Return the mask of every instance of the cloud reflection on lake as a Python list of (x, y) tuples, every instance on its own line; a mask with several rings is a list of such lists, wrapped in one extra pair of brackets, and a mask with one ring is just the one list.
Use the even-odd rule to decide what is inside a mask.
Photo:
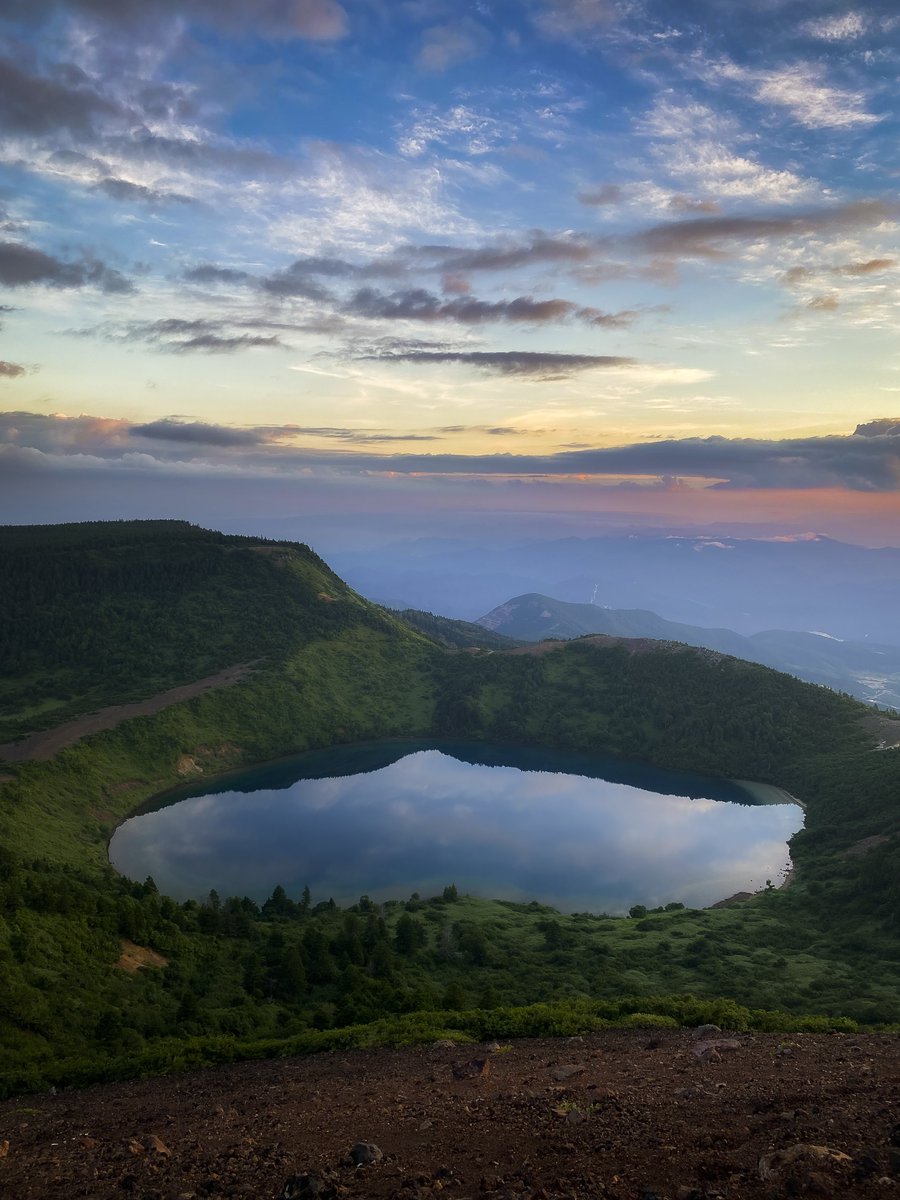
[[(671, 794), (558, 770), (530, 770), (465, 761), (433, 748), (417, 750), (375, 770), (336, 777), (298, 779), (255, 790), (221, 790), (188, 798), (124, 822), (111, 841), (110, 858), (119, 871), (137, 880), (151, 874), (163, 891), (180, 899), (205, 897), (210, 889), (264, 900), (279, 882), (295, 898), (308, 883), (315, 899), (351, 903), (364, 893), (380, 900), (438, 893), (448, 882), (477, 895), (550, 904), (564, 911), (623, 912), (636, 902), (651, 907), (674, 900), (701, 907), (740, 890), (754, 890), (779, 877), (788, 859), (786, 841), (802, 824), (802, 811), (793, 804), (748, 805), (677, 794), (690, 777), (652, 772), (652, 787), (671, 786)], [(566, 758), (547, 752), (548, 761)]]

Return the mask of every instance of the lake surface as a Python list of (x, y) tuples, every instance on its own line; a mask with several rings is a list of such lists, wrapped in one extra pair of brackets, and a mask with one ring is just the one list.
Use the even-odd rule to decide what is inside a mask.
[(205, 898), (210, 890), (264, 901), (278, 883), (295, 899), (308, 884), (315, 902), (330, 899), (348, 905), (364, 894), (378, 900), (439, 894), (450, 882), (472, 895), (554, 905), (561, 910), (621, 913), (637, 902), (652, 907), (674, 901), (700, 907), (740, 891), (780, 882), (788, 860), (787, 839), (803, 825), (803, 811), (776, 789), (712, 779), (583, 754), (467, 743), (395, 741), (334, 748), (299, 756), (165, 794), (123, 823), (110, 841), (110, 859), (118, 871), (139, 881), (151, 874), (162, 891), (179, 899)]

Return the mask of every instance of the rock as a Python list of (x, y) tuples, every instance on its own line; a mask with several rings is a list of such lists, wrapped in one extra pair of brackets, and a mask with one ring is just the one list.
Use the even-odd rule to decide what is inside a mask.
[(278, 1200), (331, 1200), (348, 1189), (337, 1186), (330, 1172), (323, 1176), (315, 1173), (293, 1175), (286, 1180), (279, 1195)]
[(474, 1059), (462, 1064), (457, 1064), (452, 1067), (452, 1073), (455, 1079), (460, 1079), (482, 1077), (488, 1075), (490, 1070), (489, 1058), (482, 1059)]
[(585, 1068), (582, 1064), (567, 1064), (558, 1066), (552, 1070), (551, 1074), (553, 1079), (558, 1082), (562, 1082), (570, 1079), (584, 1072)]
[(381, 1149), (373, 1143), (367, 1142), (360, 1142), (353, 1145), (349, 1152), (349, 1159), (355, 1166), (370, 1165), (380, 1162), (384, 1157)]
[(722, 1032), (720, 1028), (713, 1024), (704, 1024), (695, 1028), (692, 1032), (692, 1037), (694, 1041), (703, 1040), (707, 1040)]
[(800, 1143), (764, 1156), (759, 1160), (759, 1173), (763, 1181), (789, 1175), (801, 1180), (811, 1172), (818, 1176), (822, 1173), (836, 1170), (842, 1171), (852, 1166), (852, 1159), (844, 1153), (831, 1147), (809, 1144)]

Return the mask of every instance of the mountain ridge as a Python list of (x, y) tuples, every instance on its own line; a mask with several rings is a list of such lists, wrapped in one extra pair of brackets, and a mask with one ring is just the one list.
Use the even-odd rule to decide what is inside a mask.
[(792, 674), (799, 678), (849, 693), (864, 701), (900, 709), (900, 647), (855, 642), (810, 631), (769, 630), (746, 635), (724, 628), (709, 628), (670, 621), (647, 609), (617, 609), (566, 602), (536, 592), (514, 597), (476, 620), (477, 624), (494, 633), (502, 633), (526, 641), (538, 641), (550, 637), (569, 639), (595, 634), (674, 641), (715, 650)]

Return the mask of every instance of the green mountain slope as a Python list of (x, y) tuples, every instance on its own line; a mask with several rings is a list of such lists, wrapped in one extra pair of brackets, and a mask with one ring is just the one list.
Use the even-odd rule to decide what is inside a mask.
[(399, 624), (383, 611), (359, 598), (308, 547), (219, 534), (178, 521), (94, 523), (74, 526), (10, 527), (0, 529), (0, 696), (0, 742), (31, 729), (45, 728), (93, 707), (139, 699), (241, 662), (282, 660), (301, 646), (336, 638), (355, 628), (399, 637)]
[(480, 649), (499, 650), (510, 649), (520, 643), (515, 638), (494, 632), (475, 623), (444, 617), (414, 609), (404, 609), (397, 612), (397, 616), (432, 640), (448, 648), (461, 649)]
[[(0, 765), (0, 1091), (390, 1037), (436, 1036), (437, 1028), (574, 1032), (616, 1009), (786, 1028), (803, 1012), (875, 1022), (900, 1021), (900, 837), (900, 750), (874, 748), (895, 741), (898, 726), (844, 697), (718, 653), (647, 642), (576, 641), (549, 649), (470, 654), (447, 649), (351, 591), (306, 547), (223, 537), (174, 522), (4, 532), (4, 560), (45, 618), (32, 618), (17, 598), (17, 626), (6, 639), (61, 712), (148, 694), (188, 674), (251, 658), (255, 670), (239, 682), (85, 738), (46, 761)], [(375, 737), (462, 735), (596, 751), (779, 784), (805, 802), (807, 827), (793, 841), (796, 883), (737, 907), (696, 912), (677, 908), (618, 920), (457, 896), (450, 880), (443, 896), (382, 905), (365, 897), (348, 912), (276, 889), (266, 906), (226, 896), (180, 905), (145, 884), (115, 876), (106, 861), (106, 841), (117, 822), (144, 801), (184, 779), (307, 749)], [(7, 728), (25, 729), (35, 722), (27, 681), (9, 676), (4, 711)], [(132, 975), (116, 967), (125, 938), (165, 959)], [(101, 626), (116, 654), (98, 666), (92, 657)], [(557, 1005), (526, 1017), (507, 1007), (544, 1001)], [(737, 1011), (734, 1002), (756, 1009), (784, 1009), (790, 1017)], [(53, 692), (59, 672), (69, 672), (70, 696)]]

